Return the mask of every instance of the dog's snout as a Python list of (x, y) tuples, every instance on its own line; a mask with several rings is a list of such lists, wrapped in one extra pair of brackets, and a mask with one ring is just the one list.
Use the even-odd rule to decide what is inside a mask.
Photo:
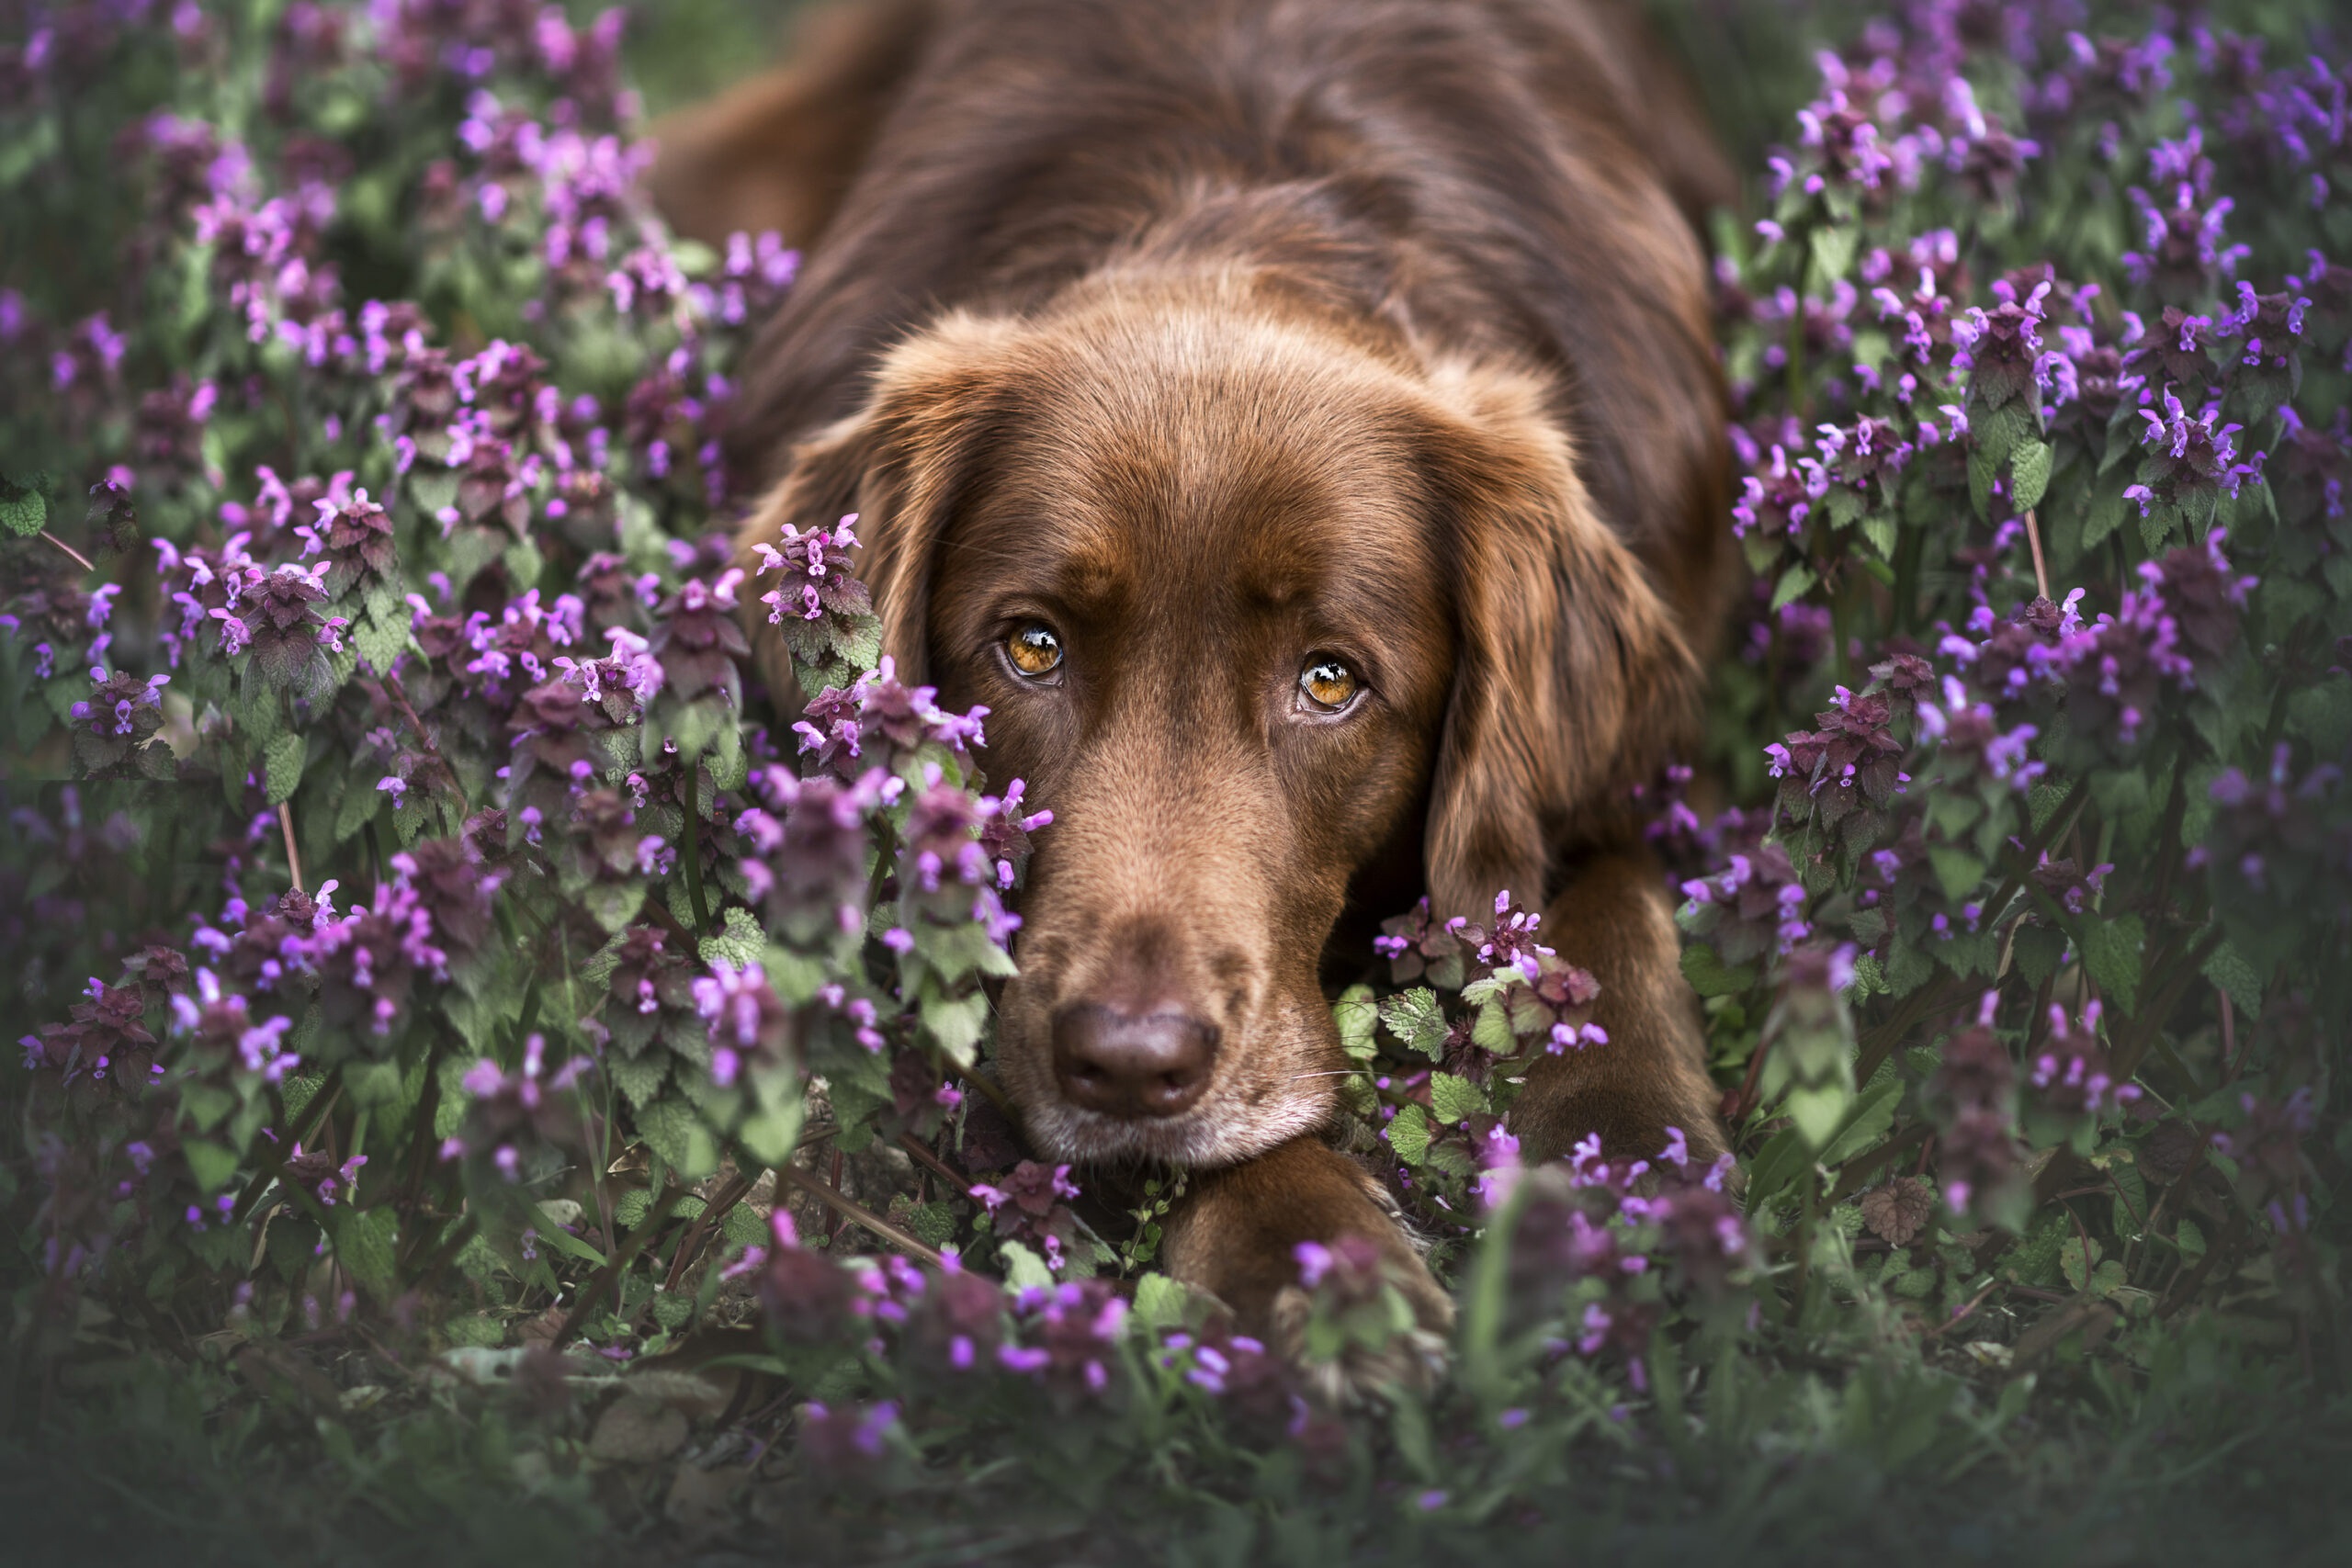
[(1052, 1037), (1055, 1074), (1064, 1095), (1075, 1106), (1102, 1114), (1125, 1118), (1165, 1118), (1181, 1114), (1200, 1100), (1210, 1081), (1219, 1034), (1216, 1027), (1172, 1010), (1136, 1014), (1096, 1004), (1077, 1004), (1059, 1009), (1053, 1021)]

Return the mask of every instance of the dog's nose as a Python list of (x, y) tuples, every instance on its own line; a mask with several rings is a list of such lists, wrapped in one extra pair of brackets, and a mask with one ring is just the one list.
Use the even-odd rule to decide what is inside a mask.
[(1198, 1102), (1209, 1083), (1219, 1035), (1216, 1027), (1176, 1011), (1155, 1011), (1138, 1015), (1102, 1005), (1078, 1004), (1062, 1008), (1055, 1016), (1052, 1034), (1056, 1077), (1067, 1100), (1082, 1109), (1116, 1117), (1172, 1117)]

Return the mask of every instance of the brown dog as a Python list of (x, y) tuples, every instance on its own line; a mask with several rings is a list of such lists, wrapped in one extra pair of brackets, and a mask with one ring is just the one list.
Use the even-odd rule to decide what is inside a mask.
[[(1295, 1243), (1356, 1233), (1377, 1240), (1432, 1328), (1449, 1314), (1374, 1179), (1323, 1141), (1342, 1058), (1322, 982), (1328, 958), (1361, 970), (1372, 921), (1428, 893), (1439, 913), (1484, 914), (1502, 887), (1544, 907), (1546, 937), (1599, 977), (1608, 1043), (1540, 1066), (1513, 1129), (1539, 1159), (1597, 1129), (1613, 1153), (1653, 1155), (1678, 1125), (1701, 1155), (1724, 1145), (1664, 888), (1630, 824), (1626, 794), (1688, 730), (1726, 573), (1724, 409), (1707, 323), (1704, 260), (1687, 217), (1726, 188), (1701, 117), (1619, 7), (1577, 0), (899, 0), (830, 17), (800, 62), (666, 128), (656, 195), (690, 232), (778, 221), (810, 253), (802, 278), (754, 351), (739, 454), (777, 479), (743, 535), (747, 546), (856, 512), (890, 653), (951, 706), (987, 704), (990, 773), (1023, 777), (1057, 820), (1038, 840), (997, 1041), (997, 1068), (1041, 1153), (1078, 1162), (1180, 1161), (1197, 1173), (1163, 1256), (1261, 1329), (1286, 1314)], [(770, 691), (794, 690), (769, 633)]]

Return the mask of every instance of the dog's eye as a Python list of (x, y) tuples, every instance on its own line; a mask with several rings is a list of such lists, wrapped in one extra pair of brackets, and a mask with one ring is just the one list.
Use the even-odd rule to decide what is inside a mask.
[(1045, 677), (1059, 667), (1063, 660), (1062, 646), (1057, 635), (1042, 623), (1031, 622), (1021, 626), (1008, 637), (1004, 646), (1007, 657), (1020, 673), (1032, 678)]
[(1299, 689), (1307, 703), (1321, 710), (1335, 711), (1343, 708), (1356, 696), (1362, 686), (1361, 678), (1343, 661), (1328, 654), (1310, 657), (1299, 678)]

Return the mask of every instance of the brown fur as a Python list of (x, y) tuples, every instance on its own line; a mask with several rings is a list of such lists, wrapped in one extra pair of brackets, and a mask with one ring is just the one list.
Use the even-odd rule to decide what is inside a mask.
[[(737, 210), (794, 213), (818, 241), (802, 279), (755, 349), (739, 456), (778, 475), (744, 544), (857, 512), (889, 652), (951, 705), (988, 704), (990, 773), (1023, 777), (1057, 821), (1040, 837), (999, 1028), (998, 1070), (1040, 1149), (1062, 1159), (1183, 1161), (1203, 1173), (1170, 1233), (1170, 1265), (1263, 1327), (1274, 1318), (1295, 1241), (1354, 1231), (1378, 1239), (1432, 1325), (1445, 1307), (1362, 1171), (1320, 1144), (1341, 1059), (1321, 983), (1336, 930), (1356, 968), (1363, 924), (1426, 890), (1441, 912), (1483, 913), (1498, 887), (1547, 901), (1546, 931), (1600, 978), (1610, 1043), (1540, 1068), (1517, 1117), (1531, 1151), (1549, 1155), (1597, 1129), (1615, 1152), (1653, 1154), (1671, 1123), (1701, 1152), (1722, 1146), (1663, 889), (1628, 825), (1625, 795), (1689, 729), (1725, 579), (1724, 404), (1706, 324), (1703, 258), (1685, 217), (1725, 183), (1689, 99), (1618, 6), (1551, 0), (934, 0), (854, 13), (833, 28), (829, 61), (865, 95), (851, 107), (808, 66), (702, 111), (662, 165), (667, 191), (776, 189), (763, 197), (674, 202), (682, 220), (718, 228)], [(1057, 1092), (1047, 1038), (1058, 1008), (1182, 1010), (1222, 1042), (1200, 1103), (1172, 1118), (1120, 1120), (1080, 1109)], [(1306, 654), (1340, 653), (1367, 678), (1368, 697), (1341, 719), (1296, 710), (1292, 685)], [(1031, 617), (1057, 628), (1069, 662), (1050, 686), (1022, 681), (999, 649)], [(773, 634), (758, 638), (771, 691), (793, 690)]]

